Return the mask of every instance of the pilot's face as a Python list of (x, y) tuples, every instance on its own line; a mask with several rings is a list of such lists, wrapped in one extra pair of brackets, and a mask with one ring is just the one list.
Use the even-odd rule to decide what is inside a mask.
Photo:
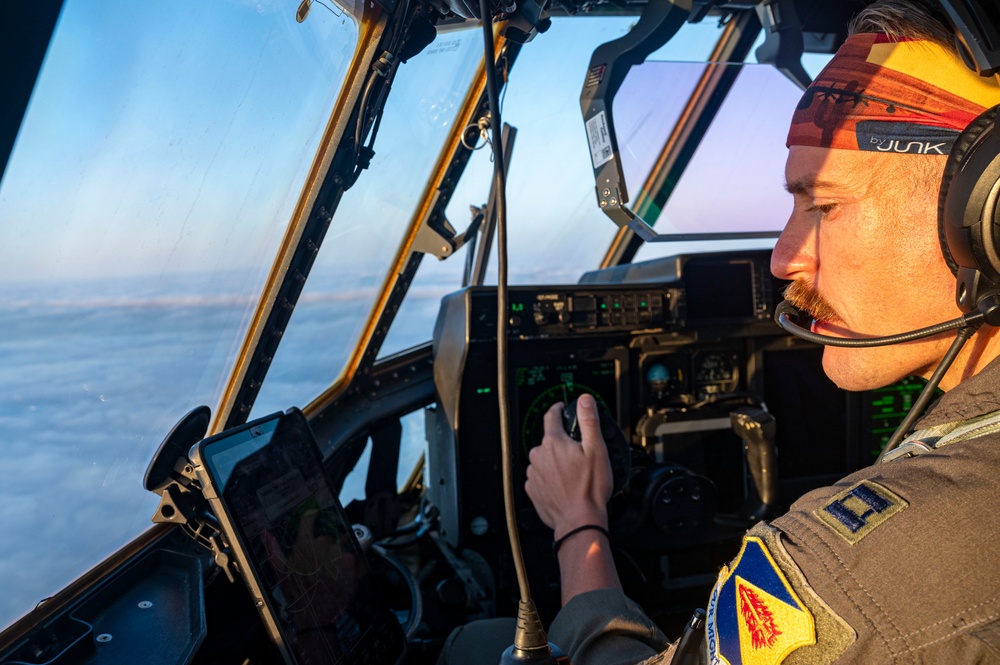
[[(773, 253), (771, 268), (775, 276), (800, 283), (791, 290), (792, 302), (806, 308), (816, 320), (812, 329), (822, 334), (846, 337), (880, 336), (909, 331), (954, 318), (960, 314), (954, 302), (955, 280), (944, 261), (938, 244), (936, 215), (939, 177), (945, 157), (888, 154), (798, 146), (791, 146), (786, 164), (786, 185), (794, 199), (793, 211)], [(840, 387), (850, 390), (866, 390), (883, 386), (912, 374), (928, 376), (949, 346), (953, 333), (916, 342), (868, 349), (825, 347), (823, 359), (824, 372)]]

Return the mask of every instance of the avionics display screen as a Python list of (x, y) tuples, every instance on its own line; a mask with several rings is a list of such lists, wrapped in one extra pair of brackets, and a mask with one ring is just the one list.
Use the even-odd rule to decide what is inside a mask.
[[(926, 384), (924, 379), (911, 376), (893, 384), (862, 394), (861, 457), (860, 464), (866, 465), (875, 463), (891, 437), (907, 415)], [(935, 399), (943, 395), (943, 391), (935, 389)]]
[(540, 443), (544, 434), (544, 416), (551, 406), (558, 402), (567, 403), (584, 393), (591, 393), (605, 409), (620, 422), (618, 410), (619, 403), (617, 373), (617, 363), (616, 359), (586, 360), (567, 359), (562, 362), (527, 364), (515, 367), (514, 372), (516, 391), (517, 415), (520, 425), (517, 433), (523, 454)]
[(397, 662), (406, 647), (400, 623), (381, 598), (366, 561), (321, 462), (316, 443), (302, 414), (296, 410), (258, 421), (198, 444), (193, 455), (207, 476), (206, 492), (241, 566), (241, 570), (271, 633), (287, 662), (299, 664), (371, 665)]
[(704, 262), (690, 261), (684, 268), (683, 272), (686, 289), (687, 317), (688, 321), (701, 321), (714, 319), (755, 318), (752, 264), (743, 262), (731, 263), (722, 261)]

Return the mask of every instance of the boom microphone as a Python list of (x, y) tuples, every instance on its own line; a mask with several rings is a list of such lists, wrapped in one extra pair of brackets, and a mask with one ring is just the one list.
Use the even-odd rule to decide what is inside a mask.
[(895, 335), (857, 339), (849, 339), (814, 333), (796, 322), (804, 314), (785, 299), (775, 309), (775, 320), (779, 327), (793, 335), (821, 345), (844, 347), (864, 348), (891, 345), (917, 340), (952, 330), (981, 325), (984, 322), (997, 325), (989, 321), (992, 317), (1000, 315), (1000, 304), (994, 302), (986, 303), (977, 310), (952, 320), (920, 329)]

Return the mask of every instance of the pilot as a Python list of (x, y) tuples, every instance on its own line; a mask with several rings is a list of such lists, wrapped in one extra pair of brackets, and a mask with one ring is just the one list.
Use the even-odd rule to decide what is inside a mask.
[[(927, 452), (874, 465), (799, 498), (786, 514), (749, 530), (735, 559), (721, 570), (709, 600), (700, 656), (709, 663), (749, 664), (780, 663), (1000, 662), (1000, 499), (1000, 337), (997, 329), (985, 326), (971, 339), (940, 383), (946, 393), (917, 424), (909, 439), (923, 440)], [(852, 22), (848, 40), (807, 90), (795, 110), (787, 140), (786, 185), (794, 200), (791, 216), (773, 252), (772, 273), (793, 282), (785, 297), (814, 318), (813, 331), (843, 337), (886, 335), (920, 328), (960, 316), (954, 298), (956, 281), (939, 247), (938, 194), (946, 161), (961, 131), (983, 112), (1000, 103), (1000, 83), (971, 72), (957, 55), (950, 26), (917, 0), (883, 0), (864, 9)], [(671, 663), (675, 647), (623, 593), (611, 557), (606, 506), (612, 488), (610, 467), (592, 399), (579, 398), (582, 444), (564, 435), (557, 404), (546, 416), (544, 443), (531, 451), (526, 490), (542, 519), (553, 529), (562, 577), (562, 607), (548, 634), (578, 665)], [(950, 347), (952, 333), (905, 344), (863, 349), (825, 347), (823, 369), (841, 388), (870, 391), (910, 375), (929, 376)], [(452, 635), (442, 663), (496, 663), (498, 653), (487, 653), (484, 629), (471, 624)]]

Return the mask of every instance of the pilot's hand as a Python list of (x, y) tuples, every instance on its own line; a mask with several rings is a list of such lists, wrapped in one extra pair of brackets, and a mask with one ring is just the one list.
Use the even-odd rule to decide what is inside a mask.
[(612, 493), (613, 483), (611, 466), (606, 446), (601, 433), (599, 416), (594, 398), (587, 393), (578, 397), (577, 414), (582, 441), (578, 442), (569, 437), (563, 426), (562, 415), (563, 403), (554, 404), (544, 416), (545, 435), (540, 445), (530, 450), (525, 489), (543, 522), (554, 530), (554, 538), (558, 539), (571, 530), (586, 524), (594, 524), (608, 528), (608, 519), (606, 505)]

